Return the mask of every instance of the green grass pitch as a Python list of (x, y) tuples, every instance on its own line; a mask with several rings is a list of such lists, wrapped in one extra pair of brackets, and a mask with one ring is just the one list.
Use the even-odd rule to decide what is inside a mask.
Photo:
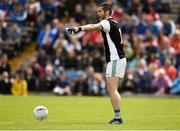
[[(11, 96), (0, 96), (0, 130), (57, 130), (176, 130), (180, 129), (180, 98), (161, 98), (139, 97), (123, 97), (122, 108), (122, 113), (124, 124), (115, 126), (109, 125), (106, 122), (110, 120), (113, 116), (113, 110), (112, 112), (110, 101), (108, 97), (80, 97), (42, 96), (15, 97)], [(32, 114), (33, 109), (38, 105), (43, 105), (47, 107), (49, 111), (49, 115), (47, 119), (42, 122), (35, 120)]]

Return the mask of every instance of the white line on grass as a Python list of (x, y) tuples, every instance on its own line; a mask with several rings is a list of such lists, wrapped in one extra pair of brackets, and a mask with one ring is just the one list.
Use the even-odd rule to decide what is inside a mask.
[[(180, 130), (112, 130), (115, 131), (180, 131)], [(68, 128), (68, 131), (113, 131), (111, 130), (69, 130)], [(43, 130), (21, 130), (20, 128), (20, 131), (45, 131)], [(16, 130), (0, 130), (1, 131), (18, 131)], [(48, 131), (64, 131), (62, 130), (45, 130)], [(18, 128), (18, 130), (19, 130), (19, 129)]]

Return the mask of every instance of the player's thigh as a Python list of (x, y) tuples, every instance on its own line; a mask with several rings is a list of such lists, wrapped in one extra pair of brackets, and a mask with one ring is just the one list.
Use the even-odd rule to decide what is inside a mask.
[(106, 82), (108, 91), (111, 91), (109, 92), (117, 90), (119, 82), (119, 79), (121, 78), (117, 77), (106, 77)]

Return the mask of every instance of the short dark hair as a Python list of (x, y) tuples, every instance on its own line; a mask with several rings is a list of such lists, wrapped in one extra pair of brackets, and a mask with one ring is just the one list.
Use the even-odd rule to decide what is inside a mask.
[(111, 15), (112, 11), (112, 5), (107, 3), (103, 3), (97, 6), (98, 7), (102, 7), (104, 11), (109, 11), (109, 15)]

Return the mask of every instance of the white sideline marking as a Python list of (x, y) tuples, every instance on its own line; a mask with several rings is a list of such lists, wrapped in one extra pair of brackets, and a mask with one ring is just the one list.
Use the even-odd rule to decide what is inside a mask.
[[(67, 129), (68, 131), (180, 131), (180, 130), (69, 130)], [(20, 131), (45, 131), (46, 130), (46, 131), (65, 131), (65, 130), (46, 130), (46, 129), (45, 130), (20, 130)], [(0, 130), (0, 131), (17, 131), (17, 130)], [(19, 129), (18, 129), (19, 130)]]

